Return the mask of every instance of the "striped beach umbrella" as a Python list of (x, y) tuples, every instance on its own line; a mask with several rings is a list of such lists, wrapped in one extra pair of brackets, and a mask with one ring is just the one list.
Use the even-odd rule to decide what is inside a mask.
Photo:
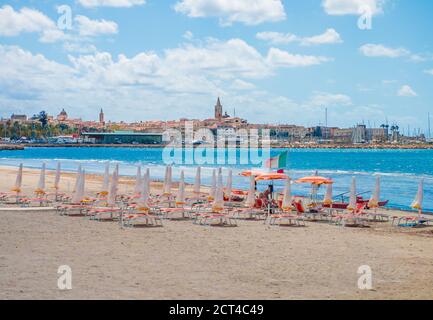
[(142, 179), (141, 170), (141, 166), (137, 166), (136, 179), (135, 183), (134, 192), (137, 196), (138, 195), (141, 193), (142, 185)]

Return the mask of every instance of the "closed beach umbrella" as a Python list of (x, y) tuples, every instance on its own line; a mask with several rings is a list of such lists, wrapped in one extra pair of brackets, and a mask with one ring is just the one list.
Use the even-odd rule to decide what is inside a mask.
[(417, 194), (412, 204), (411, 205), (412, 208), (417, 209), (420, 214), (421, 214), (422, 210), (423, 196), (423, 184), (424, 180), (422, 178), (419, 183)]
[(223, 185), (222, 169), (220, 168), (218, 169), (217, 182), (217, 188), (220, 187), (224, 186)]
[(54, 188), (57, 195), (57, 193), (59, 189), (59, 185), (61, 173), (61, 165), (59, 161), (57, 164), (55, 176), (54, 183)]
[(37, 188), (35, 191), (36, 194), (44, 194), (45, 192), (45, 168), (46, 166), (44, 162), (42, 165), (42, 166), (39, 179)]
[(147, 183), (149, 195), (150, 197), (150, 193), (151, 189), (150, 190), (151, 184), (150, 169), (148, 168), (147, 167), (145, 175), (147, 176)]
[(76, 178), (73, 190), (73, 193), (76, 193), (77, 192), (80, 181), (81, 172), (82, 170), (81, 165), (79, 165), (77, 171)]
[(197, 167), (197, 169), (194, 184), (193, 192), (196, 194), (200, 194), (201, 182), (201, 166)]
[(137, 195), (141, 193), (142, 185), (141, 167), (142, 166), (137, 166), (136, 178), (134, 191)]
[(19, 166), (18, 170), (14, 187), (12, 190), (12, 191), (17, 193), (17, 194), (21, 192), (22, 182), (23, 170), (23, 166), (22, 162)]
[(148, 176), (148, 172), (146, 172), (142, 180), (141, 188), (140, 193), (140, 197), (138, 203), (138, 210), (143, 211), (149, 211), (149, 201), (150, 193), (148, 181), (149, 180)]
[(110, 165), (109, 163), (106, 163), (104, 173), (104, 175), (102, 187), (100, 194), (104, 196), (106, 196), (107, 195), (109, 191), (110, 175), (109, 171)]
[(325, 196), (323, 202), (324, 205), (332, 205), (333, 199), (333, 185), (331, 184), (327, 184), (327, 186)]
[(350, 190), (350, 198), (349, 203), (347, 209), (350, 210), (355, 211), (356, 209), (357, 202), (356, 191), (356, 178), (354, 177), (352, 177), (352, 182)]
[(119, 174), (118, 170), (119, 168), (117, 164), (116, 167), (116, 168), (113, 173), (112, 178), (111, 184), (108, 196), (108, 202), (107, 200), (108, 205), (113, 206), (116, 204), (116, 198), (118, 190), (118, 174)]
[(380, 176), (377, 176), (376, 178), (376, 182), (375, 189), (370, 199), (369, 198), (368, 207), (371, 208), (377, 208), (379, 207), (380, 193)]
[(232, 179), (232, 170), (230, 170), (229, 169), (228, 174), (226, 189), (226, 194), (230, 201), (231, 198), (232, 190), (233, 187), (232, 184), (233, 184)]
[(81, 203), (84, 197), (85, 179), (85, 171), (80, 168), (82, 167), (79, 167), (79, 172), (77, 176), (76, 185), (76, 189), (74, 193), (71, 201), (73, 202), (71, 203), (77, 204)]
[(166, 169), (165, 179), (164, 184), (164, 195), (168, 196), (171, 195), (172, 179), (172, 170), (171, 166), (167, 166)]
[(215, 199), (216, 189), (217, 178), (216, 177), (216, 170), (214, 169), (213, 168), (212, 177), (211, 187), (208, 199), (210, 200), (214, 200)]
[[(224, 209), (224, 197), (222, 181), (222, 176), (220, 172), (218, 176), (218, 181), (216, 190), (215, 194), (215, 198), (212, 205), (212, 209), (214, 212), (218, 212)], [(220, 181), (220, 177), (221, 175), (221, 179)]]
[(176, 205), (184, 205), (185, 203), (185, 187), (184, 176), (184, 172), (182, 169), (180, 176), (179, 186), (178, 191), (176, 197)]
[(285, 184), (284, 193), (283, 191), (282, 209), (285, 211), (291, 211), (292, 209), (292, 202), (291, 189), (291, 185), (290, 178), (287, 178)]
[(247, 197), (245, 204), (248, 207), (254, 207), (255, 203), (255, 180), (254, 176), (250, 176), (250, 185)]

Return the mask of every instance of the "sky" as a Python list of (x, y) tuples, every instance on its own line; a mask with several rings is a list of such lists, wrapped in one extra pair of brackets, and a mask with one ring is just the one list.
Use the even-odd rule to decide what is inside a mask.
[(292, 124), (311, 126), (325, 124), (325, 109), (328, 109), (328, 126), (350, 127), (357, 123), (378, 127), (381, 123), (398, 124), (403, 132), (416, 130), (427, 131), (427, 113), (433, 111), (433, 1), (429, 0), (122, 0), (0, 1), (0, 117), (8, 117), (13, 113), (34, 114), (42, 110), (56, 116), (64, 107), (70, 117), (96, 121), (100, 108), (104, 109), (107, 120), (118, 121), (172, 120), (186, 117), (200, 119), (213, 117), (213, 108), (219, 95), (225, 111), (255, 123)]

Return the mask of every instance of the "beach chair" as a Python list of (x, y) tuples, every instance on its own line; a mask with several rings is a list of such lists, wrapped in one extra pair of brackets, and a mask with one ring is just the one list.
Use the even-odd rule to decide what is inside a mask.
[(151, 208), (140, 208), (134, 207), (136, 208), (130, 208), (122, 217), (122, 225), (126, 227), (161, 227), (163, 226), (161, 217), (157, 215), (151, 213)]
[(95, 220), (101, 222), (105, 222), (110, 221), (108, 222), (116, 221), (120, 219), (120, 216), (123, 212), (122, 208), (118, 207), (91, 207), (87, 212), (86, 216), (88, 216), (91, 220)]
[(335, 225), (340, 225), (346, 227), (367, 227), (368, 213), (364, 211), (366, 205), (361, 203), (356, 205), (356, 207), (354, 211), (349, 211), (348, 213), (342, 214), (337, 215), (333, 217)]
[(237, 223), (235, 219), (228, 214), (227, 213), (219, 212), (210, 212), (208, 213), (203, 213), (195, 217), (194, 223), (200, 225), (209, 226), (230, 227), (237, 227)]
[(391, 218), (391, 222), (393, 226), (400, 227), (417, 227), (424, 226), (433, 225), (433, 219), (422, 216), (392, 216)]

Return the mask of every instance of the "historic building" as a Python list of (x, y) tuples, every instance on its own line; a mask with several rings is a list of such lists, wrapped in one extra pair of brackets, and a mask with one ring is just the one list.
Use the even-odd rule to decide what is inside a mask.
[(223, 108), (220, 101), (220, 99), (218, 96), (217, 102), (215, 106), (215, 119), (219, 121), (222, 119), (223, 115)]
[(57, 120), (62, 122), (68, 120), (68, 116), (66, 111), (63, 108), (62, 110), (57, 116)]
[(100, 124), (105, 124), (104, 113), (102, 107), (99, 114), (99, 120)]

